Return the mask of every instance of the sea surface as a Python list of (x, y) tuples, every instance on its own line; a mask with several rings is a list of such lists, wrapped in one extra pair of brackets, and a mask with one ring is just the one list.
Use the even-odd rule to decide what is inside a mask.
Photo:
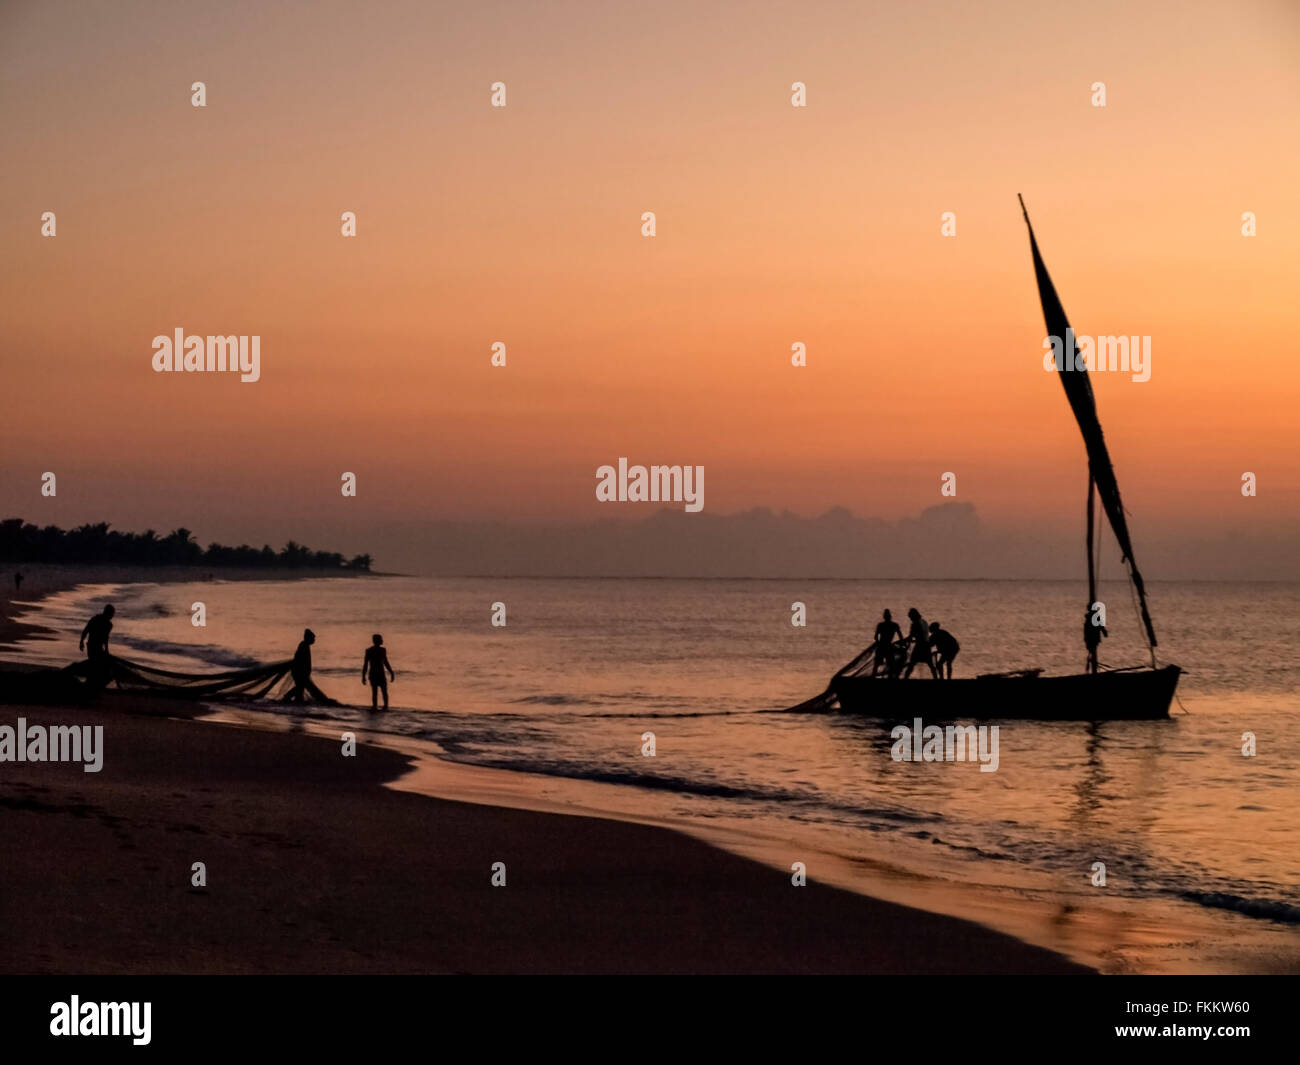
[[(314, 679), (329, 694), (353, 706), (312, 714), (435, 742), (449, 760), (536, 774), (550, 782), (586, 782), (585, 803), (698, 831), (752, 834), (797, 860), (813, 854), (835, 858), (837, 882), (875, 892), (882, 875), (906, 901), (910, 883), (947, 886), (947, 898), (1000, 898), (1006, 926), (1018, 910), (1035, 936), (1111, 970), (1296, 971), (1300, 958), (1300, 707), (1296, 670), (1300, 633), (1300, 584), (1154, 583), (1150, 588), (1161, 659), (1186, 669), (1171, 721), (1000, 724), (998, 770), (982, 774), (977, 763), (894, 762), (888, 727), (846, 715), (785, 712), (823, 689), (830, 675), (864, 648), (883, 607), (903, 621), (911, 605), (955, 634), (961, 643), (956, 675), (1029, 667), (1079, 673), (1084, 591), (1077, 582), (816, 580), (442, 579), (398, 578), (84, 586), (46, 599), (33, 619), (61, 634), (7, 651), (5, 657), (59, 664), (74, 660), (80, 626), (106, 600), (115, 603), (114, 650), (122, 657), (174, 670), (205, 672), (289, 658), (307, 625), (316, 632)], [(1149, 659), (1126, 583), (1102, 584), (1109, 631), (1100, 656), (1110, 666), (1143, 665)], [(359, 669), (372, 633), (382, 633), (397, 675), (387, 716), (371, 716)], [(806, 627), (790, 624), (797, 603), (805, 605)], [(190, 622), (197, 602), (205, 606), (206, 627)], [(290, 707), (263, 703), (260, 711), (288, 716)], [(497, 603), (504, 604), (505, 626), (490, 624)], [(645, 733), (654, 733), (655, 755), (644, 755)], [(1106, 885), (1094, 884), (1098, 861), (1105, 865)], [(1258, 753), (1242, 755), (1247, 732)]]

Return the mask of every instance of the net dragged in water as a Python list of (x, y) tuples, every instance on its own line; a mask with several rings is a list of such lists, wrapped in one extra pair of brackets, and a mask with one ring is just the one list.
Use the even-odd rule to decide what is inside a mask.
[[(82, 661), (66, 668), (68, 672), (104, 687), (110, 683), (120, 689), (170, 697), (193, 699), (219, 699), (228, 698), (259, 699), (282, 696), (293, 688), (292, 659), (231, 671), (199, 674), (183, 673), (150, 667), (109, 654), (105, 659)], [(301, 688), (314, 702), (326, 705), (339, 705), (308, 679), (301, 682)]]
[(813, 713), (834, 711), (839, 708), (838, 700), (833, 690), (833, 683), (836, 678), (862, 676), (875, 670), (877, 644), (874, 642), (842, 668), (833, 676), (831, 685), (818, 695), (803, 702), (787, 708), (785, 712), (800, 713)]

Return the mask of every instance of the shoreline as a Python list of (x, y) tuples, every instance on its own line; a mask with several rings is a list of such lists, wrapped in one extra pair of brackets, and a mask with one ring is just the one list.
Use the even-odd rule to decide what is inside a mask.
[[(52, 633), (48, 628), (26, 619), (34, 607), (47, 597), (88, 584), (142, 584), (217, 581), (272, 581), (310, 579), (358, 579), (386, 577), (392, 574), (372, 572), (277, 568), (210, 568), (199, 566), (137, 567), (114, 564), (4, 563), (0, 571), (0, 649), (12, 649), (22, 640), (44, 638)], [(15, 594), (14, 572), (21, 572), (24, 578), (22, 590)]]
[[(725, 820), (647, 815), (638, 789), (515, 770), (497, 769), (456, 761), (434, 743), (385, 732), (368, 732), (366, 720), (350, 724), (290, 717), (281, 711), (216, 703), (207, 708), (113, 692), (115, 697), (155, 708), (131, 712), (233, 724), (270, 733), (292, 731), (330, 736), (335, 744), (340, 730), (351, 728), (368, 747), (395, 751), (407, 760), (406, 770), (383, 787), (437, 799), (547, 815), (580, 816), (674, 832), (731, 856), (755, 861), (788, 881), (791, 860), (805, 860), (810, 881), (840, 889), (871, 902), (895, 904), (947, 920), (967, 921), (1097, 972), (1198, 972), (1196, 959), (1168, 949), (1171, 943), (1199, 941), (1218, 914), (1153, 912), (1151, 907), (1115, 909), (1057, 882), (1041, 892), (1024, 880), (1015, 888), (970, 882), (958, 871), (933, 865), (932, 856), (905, 849), (907, 841), (881, 840), (867, 852), (800, 830), (797, 839), (756, 833), (753, 825)], [(67, 587), (92, 582), (134, 583), (129, 574), (90, 572), (81, 566)], [(314, 579), (317, 571), (248, 572), (242, 579)], [(141, 584), (168, 580), (195, 581), (195, 573), (181, 570)], [(1215, 959), (1221, 971), (1240, 971), (1238, 961)], [(8, 668), (24, 668), (11, 660)]]
[[(757, 832), (752, 825), (732, 820), (647, 815), (636, 798), (640, 789), (454, 761), (433, 742), (357, 728), (358, 740), (403, 753), (415, 761), (409, 773), (385, 786), (429, 797), (545, 813), (586, 816), (670, 830), (788, 877), (792, 860), (804, 861), (811, 879), (875, 902), (889, 903), (940, 918), (968, 922), (1063, 958), (1097, 975), (1223, 975), (1252, 972), (1296, 972), (1300, 957), (1292, 946), (1256, 953), (1223, 948), (1205, 954), (1197, 945), (1220, 937), (1222, 920), (1251, 920), (1234, 914), (1138, 900), (1099, 905), (1095, 897), (1042, 874), (1014, 886), (976, 882), (929, 865), (901, 841), (883, 843), (868, 853), (801, 834), (799, 840)], [(281, 732), (291, 727), (285, 719), (250, 709), (220, 718), (247, 727)], [(332, 726), (311, 721), (301, 728), (318, 735), (332, 734)]]
[[(671, 831), (733, 856), (751, 859), (788, 880), (792, 861), (806, 862), (809, 880), (876, 902), (894, 903), (944, 918), (969, 921), (1099, 973), (1224, 973), (1262, 971), (1300, 971), (1300, 944), (1272, 934), (1269, 926), (1227, 910), (1170, 897), (1097, 894), (1059, 870), (965, 864), (941, 847), (920, 847), (905, 834), (883, 833), (865, 839), (814, 820), (785, 821), (780, 814), (757, 821), (729, 808), (702, 813), (689, 803), (663, 803), (660, 793), (584, 777), (540, 772), (524, 762), (501, 768), (459, 759), (454, 749), (444, 750), (430, 733), (382, 723), (355, 705), (342, 715), (294, 716), (279, 706), (215, 702), (204, 709), (146, 696), (133, 697), (167, 709), (151, 713), (233, 724), (270, 733), (294, 731), (337, 738), (341, 730), (354, 730), (359, 742), (405, 756), (408, 768), (384, 787), (438, 799), (550, 815), (580, 816)], [(5, 668), (18, 671), (35, 661), (62, 666), (47, 643), (35, 642), (10, 652)], [(45, 701), (45, 696), (14, 687), (7, 693), (10, 702)], [(65, 635), (72, 618), (60, 600), (53, 606), (59, 631)], [(316, 572), (278, 572), (277, 579), (314, 580)], [(82, 569), (74, 576), (95, 581), (107, 575)], [(195, 574), (182, 570), (172, 578), (193, 583)], [(92, 587), (85, 594), (102, 600), (106, 588)], [(252, 572), (243, 579), (265, 579), (265, 572)], [(56, 706), (75, 695), (55, 695)]]
[[(339, 739), (309, 733), (291, 720), (281, 733), (214, 720), (203, 709), (113, 692), (89, 708), (5, 706), (0, 723), (105, 725), (104, 767), (88, 774), (77, 764), (4, 762), (0, 785), (6, 853), (11, 856), (3, 902), (11, 932), (3, 966), (6, 972), (458, 972), (1091, 973), (1060, 955), (980, 925), (829, 886), (810, 873), (807, 887), (792, 886), (791, 874), (705, 843), (682, 830), (601, 817), (435, 798), (408, 790), (414, 759), (359, 737), (355, 758), (342, 757)], [(206, 863), (207, 888), (190, 886), (194, 861)], [(506, 886), (491, 886), (493, 862), (506, 862)]]
[[(819, 881), (814, 871), (802, 889), (767, 854), (723, 845), (677, 824), (649, 824), (607, 809), (541, 800), (528, 792), (528, 777), (405, 752), (395, 737), (358, 735), (357, 759), (339, 757), (338, 728), (249, 711), (250, 720), (215, 709), (111, 691), (90, 707), (6, 705), (0, 721), (67, 724), (93, 719), (105, 725), (106, 767), (94, 775), (67, 764), (3, 763), (0, 790), (10, 854), (23, 854), (11, 869), (9, 898), (48, 898), (50, 870), (78, 870), (78, 876), (55, 894), (70, 911), (48, 917), (55, 927), (81, 927), (88, 897), (95, 911), (115, 914), (114, 946), (94, 958), (40, 949), (25, 937), (15, 937), (3, 966), (7, 972), (953, 972), (986, 973), (1095, 972), (1060, 954), (976, 922)], [(357, 908), (390, 915), (404, 905), (391, 894), (428, 866), (419, 855), (430, 845), (416, 825), (438, 815), (463, 823), (463, 840), (498, 840), (502, 851), (542, 848), (548, 872), (573, 896), (573, 911), (561, 920), (558, 897), (531, 900), (526, 923), (579, 921), (572, 934), (584, 949), (531, 940), (517, 927), (514, 942), (500, 943), (482, 928), (483, 913), (497, 912), (496, 888), (489, 884), (490, 861), (471, 879), (459, 852), (452, 864), (465, 873), (451, 895), (467, 926), (478, 928), (471, 943), (434, 938), (402, 943), (407, 919), (366, 933), (391, 945), (376, 956), (343, 932)], [(248, 884), (221, 926), (238, 923), (245, 940), (226, 952), (210, 941), (201, 958), (185, 953), (190, 917), (161, 935), (156, 916), (179, 913), (216, 891), (216, 870), (207, 890), (190, 887), (183, 846), (206, 836), (247, 842), (219, 863), (255, 861), (268, 845), (288, 864), (297, 850), (336, 855), (333, 869), (292, 870)], [(129, 568), (79, 566), (24, 568), (33, 586), (19, 600), (27, 605), (82, 584), (141, 583)], [(310, 918), (291, 900), (341, 868), (366, 889), (346, 903), (315, 898)], [(44, 634), (6, 589), (0, 595), (0, 647)], [(213, 574), (216, 580), (284, 580), (361, 574), (252, 570)], [(320, 785), (345, 812), (339, 829), (302, 820), (321, 801)], [(141, 847), (124, 825), (151, 828), (142, 895), (130, 888)], [(249, 764), (282, 766), (289, 749), (313, 766), (304, 776), (248, 772)], [(333, 931), (309, 950), (284, 931), (324, 920)], [(645, 926), (639, 963), (626, 935), (607, 935), (631, 913)], [(662, 912), (675, 913), (689, 931), (672, 948), (658, 925)], [(204, 579), (188, 567), (149, 572), (149, 583)], [(346, 861), (354, 837), (347, 826), (369, 819), (368, 846)], [(178, 766), (205, 797), (198, 813), (174, 777)], [(865, 949), (854, 952), (842, 937), (855, 922), (870, 929)], [(776, 953), (744, 928), (776, 930), (783, 945)], [(240, 794), (216, 801), (216, 779), (237, 778)], [(466, 801), (485, 776), (510, 783)], [(248, 802), (270, 796), (253, 820), (264, 827), (250, 834)], [(165, 866), (178, 878), (160, 897), (155, 879)], [(121, 745), (130, 744), (126, 772), (113, 772)], [(373, 881), (361, 871), (394, 864), (391, 874)], [(328, 770), (301, 747), (330, 752)], [(102, 884), (95, 892), (74, 887), (85, 875)], [(151, 950), (135, 956), (123, 943), (123, 935)], [(722, 951), (709, 937), (730, 926)], [(593, 863), (611, 862), (603, 876), (593, 876)], [(159, 963), (161, 947), (180, 964)], [(159, 835), (155, 818), (174, 818)], [(628, 879), (628, 865), (640, 870), (637, 884)]]

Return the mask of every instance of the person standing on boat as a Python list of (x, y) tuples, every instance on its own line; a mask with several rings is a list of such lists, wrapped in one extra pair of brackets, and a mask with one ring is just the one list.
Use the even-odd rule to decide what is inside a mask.
[(942, 629), (938, 621), (929, 625), (930, 637), (930, 644), (934, 651), (933, 667), (938, 678), (943, 680), (946, 670), (946, 679), (952, 679), (952, 667), (953, 661), (960, 649), (958, 642), (950, 633)]
[(1108, 636), (1106, 628), (1095, 621), (1091, 609), (1085, 609), (1084, 640), (1088, 658), (1087, 667), (1087, 672), (1092, 673), (1098, 672), (1098, 658), (1097, 653), (1102, 638)]
[(872, 676), (878, 675), (883, 670), (890, 676), (894, 676), (893, 660), (895, 641), (901, 638), (901, 627), (892, 620), (891, 610), (885, 609), (882, 616), (883, 620), (875, 627), (875, 657)]
[(908, 612), (911, 624), (907, 640), (911, 647), (911, 654), (902, 679), (909, 679), (916, 664), (925, 664), (930, 670), (936, 680), (938, 675), (931, 658), (929, 630), (923, 617), (916, 608), (910, 608)]

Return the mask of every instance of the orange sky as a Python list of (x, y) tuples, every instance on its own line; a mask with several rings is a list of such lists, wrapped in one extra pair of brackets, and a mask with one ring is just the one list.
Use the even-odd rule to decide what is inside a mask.
[[(1292, 528), (1300, 514), (1297, 174), (1300, 170), (1300, 13), (1282, 3), (714, 4), (380, 4), (360, 15), (349, 5), (6, 4), (0, 11), (0, 114), (6, 134), (0, 197), (4, 401), (0, 510), (45, 524), (107, 519), (124, 528), (191, 526), (205, 539), (269, 539), (268, 511), (320, 521), (435, 518), (582, 519), (613, 514), (594, 501), (595, 468), (618, 459), (705, 465), (708, 512), (762, 505), (814, 515), (835, 504), (894, 519), (939, 502), (939, 474), (951, 470), (985, 521), (1019, 527), (1079, 523), (1086, 467), (1061, 388), (1041, 367), (1042, 320), (1016, 192), (1024, 193), (1049, 267), (1077, 332), (1152, 335), (1152, 380), (1094, 375), (1100, 411), (1135, 527)], [(261, 382), (151, 372), (151, 338), (180, 326), (188, 332), (261, 335)], [(359, 474), (358, 499), (338, 495), (343, 470)], [(40, 498), (43, 471), (59, 473), (58, 499)], [(357, 211), (359, 236), (340, 237), (341, 211)], [(488, 365), (493, 340), (508, 344), (508, 368)], [(1259, 498), (1240, 497), (1244, 470), (1259, 475)], [(808, 83), (808, 108), (789, 106), (794, 80)], [(507, 83), (508, 107), (489, 107), (489, 85)], [(190, 107), (192, 81), (207, 82), (208, 107)], [(808, 344), (808, 368), (790, 367), (792, 342)], [(58, 237), (40, 236), (41, 212), (57, 212)], [(941, 212), (956, 211), (958, 236), (940, 237)], [(658, 236), (640, 236), (641, 212), (657, 212)], [(1257, 213), (1259, 236), (1240, 236), (1242, 211)], [(1092, 82), (1106, 82), (1108, 106), (1090, 106)]]

